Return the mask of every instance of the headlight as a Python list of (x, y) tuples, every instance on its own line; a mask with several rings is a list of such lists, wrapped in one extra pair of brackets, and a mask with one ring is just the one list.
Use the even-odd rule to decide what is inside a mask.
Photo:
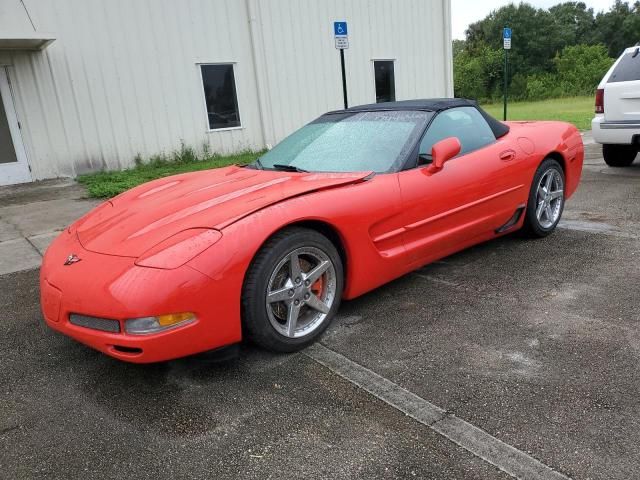
[(161, 242), (145, 252), (134, 262), (139, 266), (163, 269), (174, 269), (179, 267), (191, 260), (218, 241), (222, 237), (222, 233), (214, 229), (198, 228), (184, 230)]
[(179, 326), (185, 325), (194, 321), (196, 318), (194, 314), (189, 312), (179, 313), (156, 316), (131, 319), (125, 321), (125, 329), (126, 333), (137, 335), (140, 335), (156, 333)]

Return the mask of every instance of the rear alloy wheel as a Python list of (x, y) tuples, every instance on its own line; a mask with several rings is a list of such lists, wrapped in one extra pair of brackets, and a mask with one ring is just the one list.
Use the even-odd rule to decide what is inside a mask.
[(556, 160), (548, 158), (538, 167), (531, 187), (523, 231), (531, 237), (543, 237), (549, 235), (556, 227), (562, 215), (565, 200), (564, 189), (565, 180), (562, 168)]
[(638, 150), (634, 145), (627, 145), (605, 144), (603, 146), (603, 156), (606, 164), (611, 167), (627, 167), (631, 165), (637, 156)]
[(343, 282), (342, 262), (333, 244), (317, 231), (295, 227), (287, 229), (275, 235), (264, 245), (252, 263), (243, 288), (242, 305), (243, 324), (246, 335), (258, 345), (273, 351), (288, 352), (300, 350), (311, 343), (327, 328), (339, 306), (342, 294)]

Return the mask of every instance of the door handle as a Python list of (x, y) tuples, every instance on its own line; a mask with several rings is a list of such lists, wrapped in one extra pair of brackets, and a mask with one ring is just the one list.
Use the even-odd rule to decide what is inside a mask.
[(516, 151), (509, 149), (511, 150), (506, 150), (502, 152), (501, 152), (499, 156), (501, 160), (505, 161), (509, 161), (515, 159), (516, 155)]

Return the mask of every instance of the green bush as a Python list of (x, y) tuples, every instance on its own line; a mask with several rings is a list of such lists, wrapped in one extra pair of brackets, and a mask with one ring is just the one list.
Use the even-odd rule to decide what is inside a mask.
[(640, 40), (640, 0), (614, 0), (607, 11), (596, 12), (582, 1), (570, 1), (558, 0), (557, 4), (548, 8), (537, 8), (526, 1), (513, 1), (492, 11), (482, 19), (469, 25), (465, 33), (465, 40), (456, 40), (453, 44), (455, 89), (456, 95), (484, 99), (497, 99), (503, 95), (502, 52), (502, 29), (507, 25), (513, 29), (512, 48), (509, 53), (510, 67), (510, 97), (514, 99), (534, 100), (544, 98), (583, 95), (591, 96), (598, 83), (614, 60), (625, 48), (633, 45)]
[(466, 50), (462, 49), (457, 53), (454, 59), (454, 90), (456, 96), (481, 100), (486, 100), (492, 96), (488, 93), (493, 91), (496, 86), (502, 79), (502, 55), (500, 51), (484, 47), (477, 53), (472, 54)]
[(548, 98), (547, 89), (548, 84), (542, 76), (532, 75), (527, 78), (526, 93), (526, 99), (543, 99)]
[(527, 78), (526, 98), (529, 100), (539, 100), (553, 98), (557, 98), (563, 96), (561, 90), (557, 84), (556, 81), (555, 75), (549, 74), (534, 74)]
[(526, 76), (520, 73), (516, 73), (511, 80), (509, 88), (509, 97), (515, 100), (522, 100), (527, 98), (527, 92), (528, 80)]
[(249, 150), (226, 156), (211, 152), (207, 144), (203, 145), (201, 154), (196, 149), (182, 143), (180, 148), (170, 153), (162, 153), (153, 155), (146, 159), (139, 155), (134, 158), (135, 167), (120, 171), (105, 171), (82, 175), (77, 178), (78, 182), (86, 187), (89, 196), (96, 198), (108, 198), (119, 194), (142, 183), (166, 176), (189, 172), (222, 167), (234, 164), (244, 165), (253, 161), (264, 152), (255, 152)]
[(486, 86), (483, 79), (483, 71), (481, 63), (478, 58), (473, 58), (462, 52), (454, 60), (454, 92), (456, 97), (477, 98), (485, 98), (486, 92)]
[(578, 45), (565, 47), (560, 54), (556, 55), (554, 62), (558, 82), (564, 95), (588, 95), (593, 93), (601, 79), (611, 66), (614, 60), (608, 56), (606, 47), (603, 45)]
[[(598, 83), (615, 60), (610, 58), (604, 45), (576, 45), (566, 47), (554, 57), (552, 71), (540, 71), (526, 75), (521, 72), (512, 72), (509, 88), (509, 97), (514, 100), (538, 100), (586, 95), (592, 95)], [(473, 98), (482, 101), (500, 99), (503, 94), (503, 52), (485, 47), (476, 50), (473, 55), (463, 48), (459, 48), (454, 63), (455, 96)]]

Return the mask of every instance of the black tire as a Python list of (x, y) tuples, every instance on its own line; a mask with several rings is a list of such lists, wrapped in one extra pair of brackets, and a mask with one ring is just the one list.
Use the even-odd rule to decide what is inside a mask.
[(611, 167), (628, 167), (633, 163), (639, 150), (633, 145), (603, 144), (602, 150), (604, 159), (606, 164)]
[[(250, 266), (244, 282), (241, 302), (243, 331), (245, 338), (266, 349), (277, 352), (292, 352), (300, 350), (314, 342), (326, 329), (331, 322), (339, 307), (342, 296), (344, 277), (341, 257), (331, 241), (315, 230), (297, 227), (291, 227), (278, 232), (267, 241), (256, 255)], [(335, 292), (331, 306), (326, 316), (318, 326), (308, 334), (295, 338), (286, 336), (277, 331), (272, 324), (267, 311), (266, 299), (270, 278), (281, 261), (298, 248), (317, 248), (329, 258), (335, 273)]]
[(525, 219), (522, 232), (526, 236), (532, 238), (540, 238), (545, 237), (554, 231), (562, 215), (564, 204), (564, 194), (562, 195), (557, 218), (551, 225), (543, 225), (541, 219), (538, 218), (536, 211), (538, 207), (538, 187), (541, 180), (549, 171), (555, 171), (561, 178), (563, 190), (564, 192), (565, 178), (564, 172), (560, 164), (555, 160), (551, 158), (546, 158), (540, 165), (536, 171), (530, 189), (525, 215)]

